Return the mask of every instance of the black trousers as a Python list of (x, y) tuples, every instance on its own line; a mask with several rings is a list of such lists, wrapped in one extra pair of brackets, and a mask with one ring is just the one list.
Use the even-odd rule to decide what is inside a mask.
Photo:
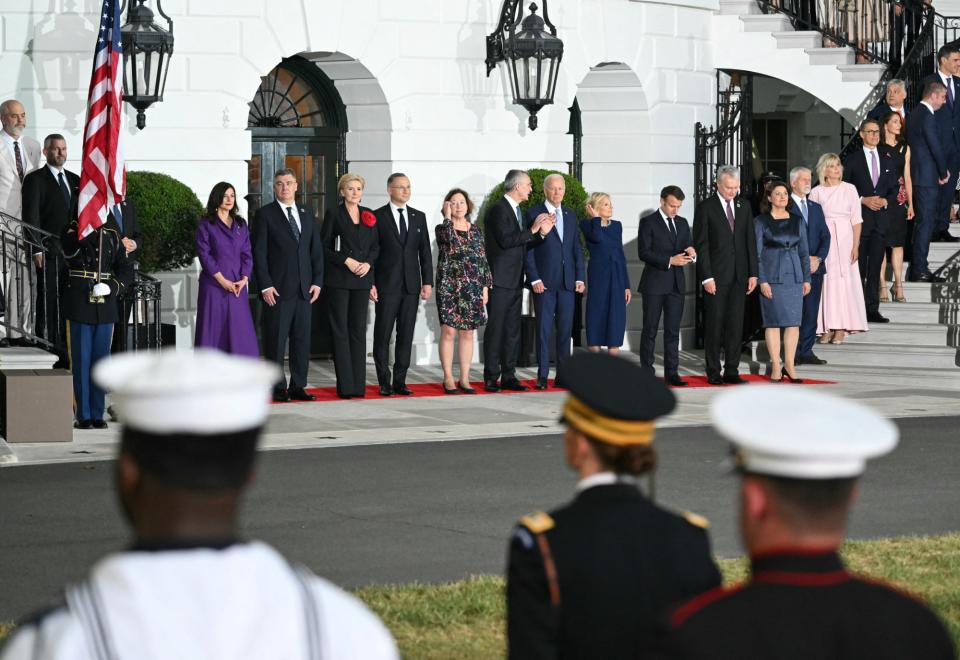
[(652, 372), (654, 368), (654, 354), (659, 321), (662, 315), (663, 323), (664, 376), (669, 377), (678, 376), (679, 360), (679, 343), (681, 319), (684, 305), (684, 298), (682, 293), (674, 291), (668, 294), (642, 294), (643, 321), (640, 346), (640, 355), (641, 363)]
[[(405, 385), (407, 372), (410, 364), (416, 316), (419, 306), (419, 295), (415, 294), (378, 292), (378, 300), (375, 306), (373, 353), (379, 386)], [(396, 337), (394, 349), (394, 364), (392, 381), (390, 372), (389, 355), (390, 339), (396, 325)]]
[(263, 352), (265, 360), (278, 364), (281, 371), (281, 379), (275, 386), (275, 390), (288, 389), (287, 380), (283, 374), (284, 360), (289, 339), (289, 368), (290, 372), (289, 389), (303, 389), (306, 385), (310, 351), (311, 307), (309, 300), (298, 297), (293, 299), (279, 300), (273, 307), (264, 303), (262, 310)]
[(879, 283), (881, 264), (883, 260), (886, 240), (885, 219), (869, 218), (864, 218), (861, 228), (858, 262), (861, 280), (864, 280), (863, 286), (866, 314), (879, 314)]
[(521, 320), (522, 288), (494, 287), (489, 289), (487, 309), (488, 320), (484, 336), (484, 382), (495, 382), (500, 379), (504, 382), (510, 382), (516, 380), (515, 370), (519, 355)]
[(366, 338), (369, 289), (345, 289), (333, 287), (325, 287), (324, 293), (327, 297), (335, 366), (337, 394), (341, 396), (365, 397), (366, 375)]
[(704, 344), (707, 376), (721, 376), (720, 351), (722, 346), (724, 353), (724, 362), (723, 371), (725, 375), (733, 375), (738, 373), (741, 352), (743, 323), (747, 282), (735, 280), (730, 283), (717, 285), (715, 296), (704, 292), (703, 298), (704, 312)]
[(63, 288), (63, 277), (66, 272), (66, 265), (61, 253), (55, 255), (51, 252), (47, 254), (42, 268), (36, 268), (37, 280), (35, 308), (35, 333), (54, 344), (52, 351), (58, 358), (56, 368), (69, 368), (69, 361), (65, 320), (60, 309), (59, 301)]

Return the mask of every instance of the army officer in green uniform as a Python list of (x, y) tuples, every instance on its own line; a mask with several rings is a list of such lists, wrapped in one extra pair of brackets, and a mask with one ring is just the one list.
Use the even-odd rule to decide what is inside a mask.
[(705, 520), (693, 514), (676, 515), (654, 504), (638, 487), (635, 479), (654, 470), (657, 456), (652, 444), (656, 419), (675, 408), (675, 397), (660, 380), (625, 359), (604, 354), (577, 354), (565, 361), (563, 373), (570, 394), (563, 408), (566, 462), (579, 475), (574, 501), (550, 513), (536, 513), (521, 519), (510, 542), (507, 582), (507, 631), (510, 658), (641, 658), (653, 646), (655, 633), (668, 607), (721, 584), (721, 577), (711, 555)]
[(96, 362), (110, 353), (114, 325), (119, 317), (118, 295), (122, 286), (129, 284), (133, 278), (133, 269), (127, 258), (117, 226), (111, 221), (81, 239), (78, 235), (77, 221), (67, 224), (62, 235), (62, 247), (67, 266), (66, 283), (61, 293), (62, 314), (65, 319), (73, 380), (75, 417), (74, 427), (79, 429), (106, 428), (108, 424), (104, 420), (105, 392), (91, 380), (91, 371)]

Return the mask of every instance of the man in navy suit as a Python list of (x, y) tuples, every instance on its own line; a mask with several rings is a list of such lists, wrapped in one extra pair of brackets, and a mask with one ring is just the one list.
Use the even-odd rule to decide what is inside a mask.
[(664, 379), (671, 386), (685, 386), (689, 384), (678, 376), (680, 327), (684, 304), (685, 285), (684, 266), (697, 260), (691, 232), (687, 220), (677, 215), (685, 196), (678, 186), (670, 185), (663, 188), (660, 194), (660, 209), (641, 219), (638, 234), (638, 255), (644, 266), (638, 289), (642, 296), (643, 323), (640, 347), (640, 358), (644, 367), (653, 373), (655, 341), (661, 314), (663, 318)]
[(556, 360), (558, 368), (555, 384), (560, 386), (559, 364), (571, 351), (571, 340), (576, 293), (584, 291), (584, 264), (577, 217), (573, 211), (561, 205), (565, 192), (565, 180), (561, 174), (554, 173), (547, 176), (543, 183), (545, 203), (529, 209), (527, 216), (527, 226), (532, 227), (536, 221), (553, 224), (555, 230), (545, 235), (544, 239), (525, 253), (525, 272), (533, 292), (538, 334), (537, 348), (538, 370), (536, 390), (546, 389), (550, 363), (549, 340), (554, 329), (556, 336)]
[(951, 175), (937, 129), (935, 114), (946, 101), (946, 88), (941, 82), (931, 81), (924, 86), (922, 100), (911, 116), (911, 127), (908, 133), (908, 144), (911, 154), (911, 174), (915, 215), (914, 224), (913, 253), (908, 276), (908, 281), (945, 282), (944, 278), (932, 274), (929, 269), (927, 258), (936, 217), (939, 187), (948, 181)]
[(826, 272), (825, 260), (829, 251), (831, 239), (821, 204), (807, 199), (811, 189), (812, 177), (810, 168), (799, 166), (792, 169), (788, 175), (792, 192), (788, 210), (802, 217), (807, 234), (810, 259), (811, 291), (803, 300), (803, 312), (795, 364), (826, 364), (827, 361), (819, 358), (813, 353), (823, 281), (823, 277)]
[(867, 118), (881, 120), (889, 113), (894, 112), (900, 115), (904, 129), (906, 128), (906, 123), (908, 112), (905, 103), (907, 94), (905, 81), (900, 79), (892, 79), (887, 84), (885, 97), (868, 113)]
[(877, 147), (880, 140), (879, 120), (867, 119), (862, 122), (859, 133), (864, 146), (848, 156), (843, 164), (843, 180), (856, 186), (861, 202), (861, 211), (863, 222), (860, 235), (858, 263), (863, 286), (867, 320), (873, 323), (885, 323), (890, 321), (879, 313), (879, 290), (878, 285), (886, 240), (886, 232), (889, 221), (887, 209), (896, 206), (899, 189), (899, 177), (889, 158), (883, 158)]
[(946, 102), (934, 114), (941, 147), (950, 174), (948, 180), (939, 187), (935, 221), (932, 230), (932, 240), (947, 242), (960, 241), (960, 239), (949, 234), (949, 219), (951, 206), (955, 195), (960, 167), (960, 88), (960, 78), (956, 75), (960, 69), (960, 48), (954, 42), (941, 47), (938, 52), (939, 70), (924, 79), (921, 84), (932, 82), (940, 82), (946, 87)]
[[(323, 281), (323, 251), (313, 212), (294, 200), (298, 185), (294, 170), (282, 169), (275, 173), (274, 182), (275, 201), (258, 209), (253, 220), (253, 252), (256, 281), (260, 283), (262, 298), (266, 304), (262, 315), (263, 331), (262, 335), (263, 353), (266, 360), (279, 365), (282, 379), (274, 386), (273, 401), (314, 400), (315, 396), (306, 392), (310, 350), (311, 306), (319, 297)], [(282, 373), (288, 338), (290, 378), (289, 387)]]

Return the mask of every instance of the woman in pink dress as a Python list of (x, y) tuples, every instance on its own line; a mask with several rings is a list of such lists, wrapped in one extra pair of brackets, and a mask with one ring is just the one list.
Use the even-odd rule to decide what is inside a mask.
[(810, 194), (809, 199), (821, 204), (831, 237), (830, 249), (825, 261), (826, 270), (818, 318), (817, 332), (820, 336), (820, 343), (842, 344), (848, 333), (868, 330), (863, 292), (858, 263), (858, 254), (862, 221), (860, 200), (856, 188), (851, 184), (842, 181), (842, 167), (839, 157), (831, 152), (820, 157), (816, 167), (820, 184)]

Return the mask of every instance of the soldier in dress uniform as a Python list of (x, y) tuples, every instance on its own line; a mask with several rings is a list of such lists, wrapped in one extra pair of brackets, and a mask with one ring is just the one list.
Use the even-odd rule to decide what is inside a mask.
[(716, 428), (733, 443), (741, 476), (740, 519), (742, 539), (751, 559), (751, 578), (744, 586), (714, 589), (686, 603), (673, 613), (664, 653), (668, 658), (725, 660), (759, 658), (836, 660), (955, 659), (952, 641), (937, 616), (915, 597), (879, 582), (850, 575), (838, 553), (860, 476), (868, 459), (888, 453), (896, 445), (898, 434), (895, 425), (864, 406), (816, 392), (771, 387), (732, 392), (716, 399), (711, 410)]
[(653, 446), (655, 420), (675, 408), (675, 398), (668, 388), (651, 374), (623, 358), (602, 354), (575, 354), (564, 363), (563, 375), (570, 394), (563, 407), (566, 463), (580, 476), (574, 501), (550, 513), (536, 513), (520, 519), (509, 545), (507, 584), (507, 629), (510, 658), (640, 658), (651, 647), (657, 623), (668, 607), (720, 584), (721, 576), (711, 556), (706, 520), (694, 514), (674, 514), (654, 504), (638, 487), (636, 477), (654, 471), (657, 456)]
[(397, 660), (397, 649), (387, 629), (360, 601), (302, 567), (293, 566), (278, 552), (262, 542), (241, 540), (237, 534), (240, 500), (252, 478), (257, 444), (267, 417), (271, 390), (280, 373), (277, 366), (204, 348), (195, 351), (125, 352), (104, 360), (94, 369), (94, 379), (111, 393), (124, 424), (114, 483), (118, 498), (136, 539), (132, 547), (100, 559), (83, 581), (67, 588), (64, 600), (19, 624), (0, 653), (0, 660), (81, 660), (260, 659)]
[(75, 417), (74, 427), (80, 429), (102, 429), (108, 427), (103, 418), (105, 407), (105, 393), (90, 377), (95, 364), (110, 353), (114, 325), (119, 317), (118, 296), (122, 287), (132, 282), (133, 270), (122, 243), (122, 238), (113, 223), (108, 223), (79, 239), (77, 223), (75, 219), (64, 228), (62, 236), (62, 248), (67, 267), (67, 279), (61, 293), (62, 314), (66, 321), (67, 344), (73, 378)]

